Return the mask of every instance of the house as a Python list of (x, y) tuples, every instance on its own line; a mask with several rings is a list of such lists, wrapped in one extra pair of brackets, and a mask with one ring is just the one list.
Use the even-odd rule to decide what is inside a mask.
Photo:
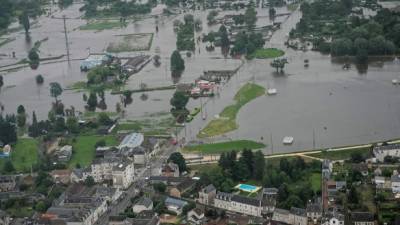
[(181, 198), (183, 193), (187, 192), (189, 190), (194, 186), (195, 182), (195, 181), (191, 179), (188, 179), (183, 182), (182, 182), (174, 187), (171, 188), (169, 192), (170, 195), (177, 198)]
[(381, 176), (382, 174), (382, 172), (381, 167), (380, 169), (379, 167), (374, 170), (374, 175), (377, 176)]
[(65, 170), (54, 170), (50, 172), (50, 175), (55, 183), (68, 184), (70, 183), (71, 175), (72, 171), (67, 169), (63, 169)]
[(16, 177), (11, 175), (0, 175), (0, 192), (5, 192), (12, 191), (16, 189)]
[(283, 209), (275, 208), (274, 212), (273, 213), (272, 220), (275, 221), (287, 224), (291, 224), (291, 220), (290, 211)]
[(377, 189), (383, 189), (386, 181), (385, 182), (385, 177), (379, 176), (375, 176), (374, 178), (374, 182), (376, 186)]
[(260, 193), (260, 199), (262, 203), (263, 210), (263, 214), (266, 214), (271, 213), (275, 210), (277, 193), (278, 193), (278, 189), (274, 188), (263, 188), (261, 192)]
[(75, 183), (82, 182), (89, 176), (91, 171), (90, 168), (91, 167), (88, 167), (84, 169), (82, 168), (77, 168), (72, 170), (70, 177), (70, 181)]
[(208, 205), (212, 205), (214, 204), (214, 200), (216, 195), (216, 189), (213, 184), (211, 184), (205, 187), (206, 188), (201, 189), (199, 193), (199, 197), (198, 202), (202, 204)]
[(322, 177), (327, 180), (329, 180), (332, 173), (333, 167), (333, 165), (331, 161), (327, 159), (325, 159), (324, 161), (323, 159), (322, 166)]
[(353, 212), (350, 214), (350, 218), (351, 224), (356, 225), (375, 225), (375, 221), (374, 216), (372, 213), (366, 212)]
[(319, 201), (318, 201), (314, 203), (308, 203), (306, 209), (307, 213), (307, 217), (312, 221), (315, 223), (321, 219), (322, 217), (322, 203)]
[(335, 209), (335, 211), (327, 213), (323, 218), (322, 225), (344, 225), (345, 223), (345, 218), (343, 214), (338, 212)]
[(72, 146), (70, 145), (66, 145), (57, 150), (56, 151), (54, 154), (57, 160), (64, 163), (69, 162), (70, 158), (71, 160), (72, 152)]
[(187, 202), (179, 199), (168, 197), (167, 197), (165, 201), (165, 206), (166, 206), (168, 210), (170, 210), (174, 212), (178, 215), (180, 215), (182, 212), (183, 207), (188, 204)]
[(144, 139), (144, 138), (143, 134), (139, 133), (132, 133), (128, 135), (124, 137), (124, 138), (118, 147), (118, 149), (122, 150), (125, 149), (132, 149), (139, 146), (143, 143)]
[(387, 145), (377, 146), (373, 148), (373, 153), (375, 157), (377, 162), (384, 162), (384, 158), (387, 156), (398, 157), (400, 157), (400, 144), (393, 144), (391, 145)]
[(161, 174), (162, 176), (171, 177), (179, 177), (180, 174), (179, 167), (177, 164), (171, 162), (169, 163), (164, 165), (161, 170)]
[(93, 67), (99, 66), (111, 59), (110, 58), (108, 55), (89, 55), (89, 57), (85, 59), (85, 60), (81, 62), (80, 67), (81, 71), (85, 71), (95, 68)]
[(160, 142), (157, 138), (151, 137), (145, 137), (143, 142), (141, 146), (146, 149), (146, 153), (147, 152), (149, 157), (152, 157), (159, 153), (161, 149), (160, 146)]
[(81, 184), (72, 184), (67, 189), (60, 197), (53, 202), (53, 204), (42, 217), (45, 218), (51, 222), (59, 222), (68, 225), (94, 225), (102, 215), (107, 211), (109, 203), (107, 202), (114, 202), (121, 195), (120, 191), (114, 188), (110, 188), (99, 186), (88, 187)]
[(308, 223), (307, 213), (305, 209), (293, 207), (291, 207), (290, 212), (290, 220), (292, 225), (307, 225)]
[(195, 208), (191, 210), (187, 213), (187, 219), (189, 223), (189, 224), (196, 225), (200, 225), (205, 223), (205, 219), (204, 210), (203, 210), (199, 208)]
[(391, 188), (393, 193), (400, 193), (400, 176), (399, 174), (395, 174), (391, 176)]
[(368, 165), (365, 163), (358, 163), (356, 164), (352, 164), (352, 168), (355, 172), (356, 171), (360, 172), (363, 176), (367, 176), (368, 174)]
[(146, 197), (142, 197), (132, 208), (133, 212), (137, 214), (141, 213), (142, 211), (146, 211), (154, 209), (153, 208), (153, 203), (151, 199)]
[(145, 165), (147, 160), (147, 154), (145, 149), (141, 146), (138, 146), (130, 150), (129, 155), (129, 156), (133, 157), (134, 161), (134, 164), (143, 165)]
[(236, 195), (231, 194), (222, 192), (218, 192), (214, 200), (214, 205), (215, 207), (247, 215), (261, 217), (261, 213), (262, 209), (261, 200), (259, 199)]

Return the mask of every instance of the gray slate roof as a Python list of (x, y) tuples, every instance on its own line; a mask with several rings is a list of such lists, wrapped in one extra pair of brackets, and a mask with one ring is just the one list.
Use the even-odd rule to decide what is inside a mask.
[(146, 197), (144, 197), (140, 199), (136, 204), (137, 205), (142, 205), (146, 207), (147, 208), (149, 208), (153, 203), (151, 199)]
[(215, 186), (212, 184), (209, 185), (204, 188), (203, 189), (203, 193), (209, 193), (216, 190)]
[(240, 203), (254, 206), (258, 206), (257, 207), (261, 205), (261, 201), (258, 199), (248, 197), (237, 195), (233, 195), (231, 199), (231, 201), (239, 202)]
[(295, 207), (291, 207), (290, 212), (290, 213), (295, 215), (300, 216), (306, 217), (307, 216), (306, 211), (305, 209)]

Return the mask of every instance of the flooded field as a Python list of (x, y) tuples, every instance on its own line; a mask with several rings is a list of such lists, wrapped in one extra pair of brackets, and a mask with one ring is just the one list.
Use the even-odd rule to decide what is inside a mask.
[[(281, 29), (274, 33), (267, 47), (276, 47), (285, 50), (289, 63), (285, 69), (286, 75), (275, 74), (269, 60), (258, 60), (246, 61), (235, 76), (218, 93), (216, 97), (202, 100), (208, 116), (204, 121), (199, 115), (180, 133), (188, 140), (195, 140), (198, 132), (226, 106), (233, 102), (233, 97), (239, 88), (247, 82), (254, 82), (267, 88), (276, 88), (279, 93), (275, 96), (262, 96), (243, 107), (239, 112), (237, 119), (240, 128), (224, 136), (208, 140), (250, 139), (262, 142), (268, 145), (264, 152), (271, 152), (271, 139), (274, 152), (284, 152), (315, 148), (326, 148), (335, 146), (357, 144), (400, 137), (400, 86), (392, 86), (391, 79), (399, 79), (400, 63), (397, 59), (385, 60), (375, 60), (361, 74), (354, 65), (348, 70), (342, 70), (343, 63), (332, 61), (330, 56), (325, 56), (315, 52), (299, 52), (287, 49), (283, 44), (289, 31), (302, 16), (297, 10), (289, 17), (278, 18), (283, 22)], [(141, 71), (128, 79), (126, 89), (137, 89), (143, 82), (149, 87), (170, 85), (177, 81), (170, 77), (169, 58), (175, 48), (176, 36), (172, 27), (173, 20), (182, 19), (183, 15), (155, 18), (151, 17), (129, 22), (126, 27), (103, 30), (79, 30), (87, 22), (81, 18), (80, 5), (76, 4), (62, 11), (57, 11), (50, 17), (41, 17), (31, 30), (31, 42), (27, 43), (23, 32), (9, 34), (1, 38), (15, 38), (15, 40), (0, 47), (0, 53), (5, 55), (0, 59), (0, 66), (16, 63), (25, 57), (35, 41), (49, 38), (40, 45), (40, 57), (52, 57), (66, 54), (62, 15), (66, 15), (70, 50), (72, 62), (42, 63), (37, 70), (32, 70), (28, 67), (12, 72), (3, 73), (5, 84), (0, 93), (0, 101), (3, 105), (6, 113), (14, 113), (19, 105), (24, 105), (29, 116), (34, 109), (40, 119), (46, 119), (52, 100), (49, 91), (49, 82), (59, 82), (65, 89), (78, 81), (86, 81), (86, 74), (79, 69), (80, 59), (87, 57), (89, 53), (103, 53), (109, 44), (116, 41), (116, 35), (147, 33), (154, 33), (150, 50), (131, 53), (119, 53), (119, 56), (141, 54), (154, 55), (156, 51), (161, 57), (161, 66), (157, 67), (150, 63)], [(225, 58), (221, 55), (219, 47), (213, 52), (206, 52), (204, 43), (200, 43), (200, 53), (197, 46), (194, 54), (189, 58), (185, 56), (186, 69), (178, 82), (193, 82), (205, 70), (234, 69), (242, 65), (242, 60)], [(174, 91), (164, 91), (148, 92), (144, 98), (141, 93), (133, 94), (133, 103), (127, 106), (126, 110), (128, 119), (139, 118), (150, 113), (165, 112), (170, 110), (169, 101)], [(67, 108), (73, 104), (78, 111), (84, 111), (83, 92), (65, 90), (61, 96), (62, 101)], [(207, 11), (195, 11), (194, 16), (203, 20), (203, 31), (196, 36), (211, 30), (216, 31), (220, 26), (207, 26)], [(121, 100), (119, 96), (106, 93), (107, 111), (115, 111), (115, 104)], [(259, 20), (256, 25), (263, 26), (271, 24), (268, 18), (268, 9), (258, 9)], [(293, 146), (282, 146), (283, 136), (294, 136)], [(37, 86), (34, 79), (37, 74), (43, 74), (45, 81), (43, 85)], [(188, 109), (200, 106), (200, 99), (189, 101)], [(304, 59), (309, 59), (309, 68), (304, 67)], [(286, 8), (280, 8), (277, 13), (287, 13)], [(16, 51), (16, 58), (11, 57), (12, 51)], [(156, 23), (159, 27), (159, 33), (155, 32)], [(231, 12), (220, 12), (224, 14)]]

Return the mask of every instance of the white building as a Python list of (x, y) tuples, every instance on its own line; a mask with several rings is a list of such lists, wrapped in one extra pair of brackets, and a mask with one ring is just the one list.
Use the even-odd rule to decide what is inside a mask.
[(202, 204), (208, 205), (212, 205), (214, 204), (214, 200), (216, 195), (216, 189), (213, 184), (211, 184), (202, 189), (201, 190), (199, 193), (199, 197), (198, 201)]
[(218, 192), (214, 200), (214, 205), (215, 207), (247, 215), (261, 217), (262, 208), (261, 201), (261, 200), (253, 198), (246, 197), (222, 192)]
[(400, 144), (395, 144), (391, 145), (379, 146), (373, 148), (373, 153), (378, 163), (379, 162), (384, 162), (384, 158), (387, 156), (398, 157), (400, 157)]
[(287, 224), (291, 224), (291, 222), (290, 211), (288, 210), (283, 209), (275, 208), (273, 215), (272, 220), (275, 221), (281, 222)]
[(399, 174), (395, 174), (391, 176), (391, 188), (393, 193), (400, 193), (400, 176)]

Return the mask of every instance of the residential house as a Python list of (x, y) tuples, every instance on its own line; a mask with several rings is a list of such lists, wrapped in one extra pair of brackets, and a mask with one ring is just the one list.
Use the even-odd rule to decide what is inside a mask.
[(391, 176), (391, 188), (393, 193), (400, 193), (400, 176), (399, 174), (395, 174)]
[(204, 210), (203, 210), (199, 208), (195, 208), (191, 210), (187, 213), (187, 219), (189, 223), (189, 224), (196, 225), (201, 225), (205, 223), (205, 219)]
[(167, 164), (166, 164), (162, 167), (161, 174), (162, 176), (171, 177), (179, 177), (180, 175), (179, 166), (177, 164), (171, 162)]
[(333, 167), (333, 165), (331, 161), (327, 159), (325, 159), (324, 161), (323, 159), (322, 166), (322, 177), (327, 180), (329, 180), (332, 173)]
[(291, 224), (292, 222), (290, 214), (290, 211), (288, 210), (277, 208), (276, 207), (273, 213), (272, 220), (275, 221), (287, 224)]
[(382, 175), (382, 171), (380, 167), (376, 168), (374, 171), (374, 175), (377, 176), (381, 176)]
[(208, 205), (212, 205), (214, 204), (214, 200), (216, 195), (216, 189), (213, 184), (211, 184), (205, 187), (206, 188), (201, 189), (199, 193), (199, 197), (198, 202), (202, 204)]
[(334, 211), (326, 214), (323, 218), (322, 225), (344, 225), (345, 223), (345, 218), (343, 214), (336, 211)]
[(180, 215), (182, 212), (183, 207), (188, 204), (187, 202), (179, 199), (168, 197), (165, 201), (165, 206), (166, 206), (168, 210), (170, 210), (174, 212), (178, 215)]
[(215, 197), (214, 204), (215, 207), (231, 211), (248, 215), (261, 217), (261, 213), (262, 209), (261, 200), (259, 199), (236, 195), (231, 194), (222, 192), (218, 192)]
[(322, 205), (321, 201), (317, 201), (317, 202), (308, 203), (307, 206), (306, 210), (307, 212), (307, 216), (310, 220), (314, 222), (314, 224), (321, 220), (322, 216)]
[(352, 168), (355, 172), (356, 171), (360, 172), (363, 176), (367, 176), (369, 172), (368, 171), (368, 165), (365, 163), (359, 163), (355, 164), (352, 164)]
[(390, 145), (386, 145), (378, 146), (374, 147), (373, 152), (377, 162), (384, 162), (384, 158), (387, 156), (398, 157), (400, 157), (400, 144), (394, 144)]
[(137, 214), (141, 213), (142, 211), (146, 211), (154, 209), (153, 208), (153, 203), (151, 199), (146, 197), (142, 197), (137, 203), (136, 202), (132, 208), (133, 212)]
[(138, 214), (135, 218), (128, 218), (124, 216), (110, 216), (108, 225), (158, 225), (160, 224), (160, 220), (158, 216), (153, 213), (155, 212), (149, 211), (144, 212), (146, 213), (142, 213)]
[(308, 223), (307, 213), (305, 209), (293, 207), (290, 210), (290, 220), (292, 225), (307, 225)]
[(159, 139), (151, 137), (145, 137), (143, 142), (142, 145), (146, 150), (146, 153), (147, 151), (149, 157), (152, 157), (159, 153), (161, 149), (160, 147), (160, 143)]
[(376, 186), (376, 189), (383, 189), (385, 185), (386, 180), (385, 177), (381, 176), (375, 176), (374, 178), (374, 182)]
[(170, 195), (177, 198), (181, 198), (183, 193), (187, 192), (189, 190), (195, 185), (195, 181), (191, 179), (188, 179), (183, 182), (171, 188), (169, 192)]
[(263, 209), (263, 212), (261, 213), (266, 214), (271, 213), (275, 210), (277, 193), (278, 193), (278, 189), (274, 188), (263, 188), (261, 192), (259, 197), (261, 201)]
[(0, 175), (0, 192), (5, 192), (12, 191), (16, 189), (16, 177), (12, 175)]
[(374, 214), (367, 212), (352, 212), (350, 215), (350, 220), (352, 225), (375, 225), (375, 221)]
[(70, 145), (66, 145), (55, 151), (54, 155), (55, 155), (57, 160), (64, 163), (69, 162), (70, 158), (71, 160), (72, 152), (72, 146)]
[(141, 146), (138, 146), (130, 150), (129, 155), (129, 156), (133, 157), (134, 161), (134, 164), (143, 165), (145, 165), (147, 161), (147, 157), (148, 157), (145, 149)]
[(77, 168), (72, 170), (70, 177), (71, 182), (78, 183), (78, 182), (82, 182), (90, 175), (91, 171), (90, 167), (86, 167), (88, 168)]
[(50, 172), (50, 175), (55, 183), (68, 184), (69, 184), (71, 179), (71, 175), (72, 171), (67, 169), (63, 169), (65, 170), (54, 170)]

